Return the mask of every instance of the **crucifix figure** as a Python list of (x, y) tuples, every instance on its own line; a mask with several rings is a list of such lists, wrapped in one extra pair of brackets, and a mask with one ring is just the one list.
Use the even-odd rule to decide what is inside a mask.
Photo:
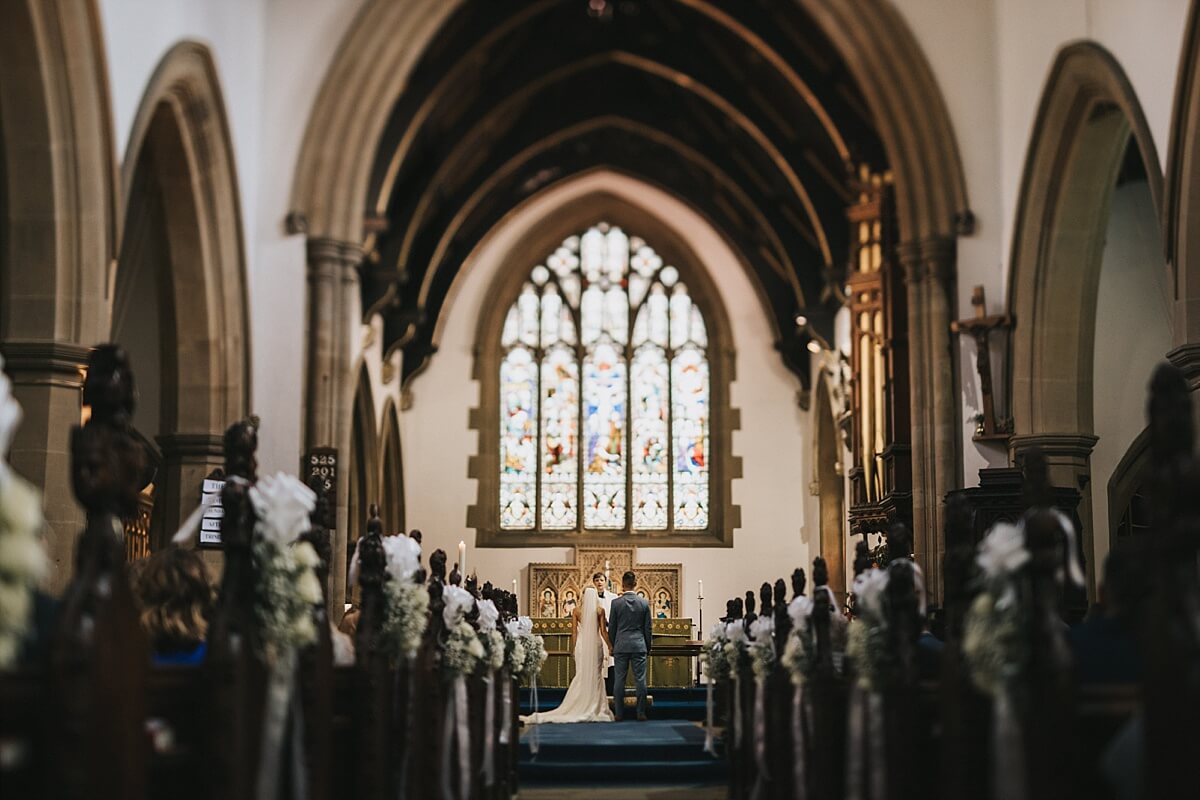
[(1011, 432), (1007, 423), (1001, 426), (996, 420), (989, 346), (989, 338), (992, 331), (1008, 329), (1014, 323), (1011, 315), (987, 315), (984, 287), (980, 285), (974, 288), (971, 301), (975, 314), (973, 318), (951, 322), (951, 331), (956, 334), (969, 334), (974, 338), (977, 348), (977, 369), (979, 376), (983, 410), (981, 426), (977, 427), (974, 439), (978, 441), (1007, 439)]

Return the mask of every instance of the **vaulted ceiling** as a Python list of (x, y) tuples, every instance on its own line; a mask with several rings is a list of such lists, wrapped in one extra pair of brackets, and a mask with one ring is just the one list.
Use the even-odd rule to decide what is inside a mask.
[(546, 187), (599, 167), (626, 173), (671, 192), (705, 216), (752, 269), (771, 308), (776, 344), (788, 366), (808, 383), (807, 337), (794, 326), (798, 312), (828, 338), (837, 301), (828, 285), (842, 282), (849, 238), (845, 214), (858, 164), (879, 171), (888, 168), (866, 106), (838, 55), (799, 8), (788, 0), (535, 0), (531, 2), (472, 2), (455, 13), (423, 54), (381, 140), (368, 199), (372, 235), (363, 271), (363, 308), (385, 319), (385, 347), (403, 347), (405, 379), (421, 369), (434, 351), (433, 331), (454, 276), (477, 244), (512, 208)]

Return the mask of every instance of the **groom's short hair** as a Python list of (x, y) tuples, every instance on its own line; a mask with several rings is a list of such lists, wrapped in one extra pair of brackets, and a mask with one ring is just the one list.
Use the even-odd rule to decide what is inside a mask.
[(629, 590), (637, 586), (637, 579), (635, 573), (632, 571), (626, 571), (622, 577), (622, 588)]

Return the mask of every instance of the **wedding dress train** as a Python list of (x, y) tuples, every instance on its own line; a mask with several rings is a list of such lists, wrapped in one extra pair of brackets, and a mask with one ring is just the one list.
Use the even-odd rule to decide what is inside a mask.
[(590, 586), (584, 592), (574, 656), (576, 671), (560, 706), (553, 710), (522, 717), (521, 721), (527, 724), (585, 722), (605, 722), (614, 720), (609, 705), (605, 685), (605, 666), (607, 654), (600, 632), (601, 619), (597, 591)]

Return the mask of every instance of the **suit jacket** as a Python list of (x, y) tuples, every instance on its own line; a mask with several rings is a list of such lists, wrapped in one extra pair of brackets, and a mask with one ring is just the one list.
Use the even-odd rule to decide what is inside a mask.
[(648, 602), (633, 592), (627, 592), (613, 599), (609, 619), (609, 636), (613, 643), (613, 653), (642, 654), (649, 652), (651, 643), (651, 616)]

